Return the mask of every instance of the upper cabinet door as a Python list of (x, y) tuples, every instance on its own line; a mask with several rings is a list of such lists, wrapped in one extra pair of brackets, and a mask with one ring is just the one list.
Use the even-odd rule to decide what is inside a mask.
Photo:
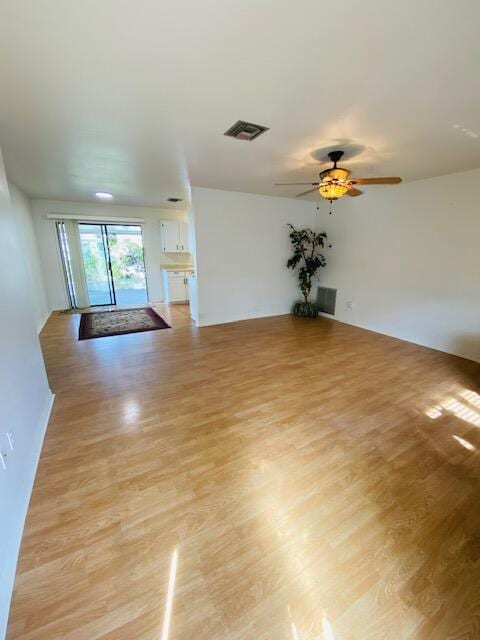
[(189, 252), (189, 243), (188, 224), (183, 222), (178, 223), (179, 231), (179, 244), (181, 252)]
[(161, 221), (162, 241), (162, 252), (171, 252), (176, 253), (181, 251), (180, 247), (179, 228), (179, 223), (176, 221)]

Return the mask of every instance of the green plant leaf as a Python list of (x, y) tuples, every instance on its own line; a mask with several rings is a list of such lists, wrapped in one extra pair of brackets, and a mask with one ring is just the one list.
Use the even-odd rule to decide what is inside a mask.
[[(324, 247), (327, 236), (326, 232), (317, 233), (308, 228), (304, 229), (296, 229), (292, 224), (288, 223), (290, 228), (289, 237), (291, 241), (292, 249), (292, 255), (288, 260), (286, 266), (291, 269), (299, 267), (298, 276), (299, 287), (304, 297), (305, 304), (315, 304), (307, 302), (310, 294), (312, 286), (312, 281), (316, 274), (319, 268), (326, 266), (326, 260), (323, 254), (320, 253), (320, 249)], [(318, 315), (318, 308), (315, 314)]]

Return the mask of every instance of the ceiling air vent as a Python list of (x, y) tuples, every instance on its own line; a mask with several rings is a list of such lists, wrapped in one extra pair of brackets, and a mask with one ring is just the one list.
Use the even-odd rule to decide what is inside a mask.
[(182, 200), (181, 198), (169, 197), (168, 199), (168, 203), (169, 202), (175, 203), (183, 201)]
[(252, 141), (270, 128), (263, 126), (254, 124), (239, 120), (231, 127), (223, 134), (240, 140)]

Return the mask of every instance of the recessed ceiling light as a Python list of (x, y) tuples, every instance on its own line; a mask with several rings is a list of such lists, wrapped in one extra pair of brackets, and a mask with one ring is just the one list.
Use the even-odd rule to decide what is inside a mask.
[(104, 200), (109, 200), (113, 199), (113, 195), (111, 193), (105, 192), (96, 192), (95, 195), (98, 198)]

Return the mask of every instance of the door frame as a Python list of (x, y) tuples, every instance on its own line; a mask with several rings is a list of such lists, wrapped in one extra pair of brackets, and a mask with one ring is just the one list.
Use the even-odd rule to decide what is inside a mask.
[[(81, 225), (88, 226), (99, 226), (100, 230), (107, 272), (107, 278), (110, 298), (112, 302), (105, 304), (90, 304), (91, 307), (98, 306), (117, 306), (117, 299), (115, 287), (115, 279), (113, 273), (109, 240), (109, 233), (108, 228), (117, 226), (126, 227), (135, 227), (140, 229), (140, 234), (142, 249), (142, 254), (143, 268), (145, 283), (145, 288), (147, 303), (149, 299), (147, 273), (145, 261), (145, 253), (142, 224), (130, 222), (125, 223), (121, 222), (86, 222), (78, 221), (79, 234), (81, 231)], [(83, 264), (84, 271), (86, 269)]]
[[(89, 307), (112, 306), (117, 306), (117, 296), (113, 272), (109, 239), (109, 227), (134, 227), (139, 229), (141, 241), (146, 300), (147, 305), (149, 301), (148, 283), (143, 230), (143, 224), (132, 219), (124, 220), (106, 221), (90, 220), (86, 218), (72, 220), (77, 225), (75, 234), (78, 239), (78, 257), (77, 262), (86, 281), (86, 273), (80, 235), (82, 230), (82, 226), (99, 227), (106, 270), (110, 303), (90, 304), (88, 288), (85, 281), (85, 293)], [(70, 244), (68, 236), (65, 232), (64, 218), (55, 220), (55, 234), (57, 238), (57, 247), (64, 277), (66, 298), (72, 309), (80, 308), (77, 299), (76, 282), (72, 274), (70, 261)]]

